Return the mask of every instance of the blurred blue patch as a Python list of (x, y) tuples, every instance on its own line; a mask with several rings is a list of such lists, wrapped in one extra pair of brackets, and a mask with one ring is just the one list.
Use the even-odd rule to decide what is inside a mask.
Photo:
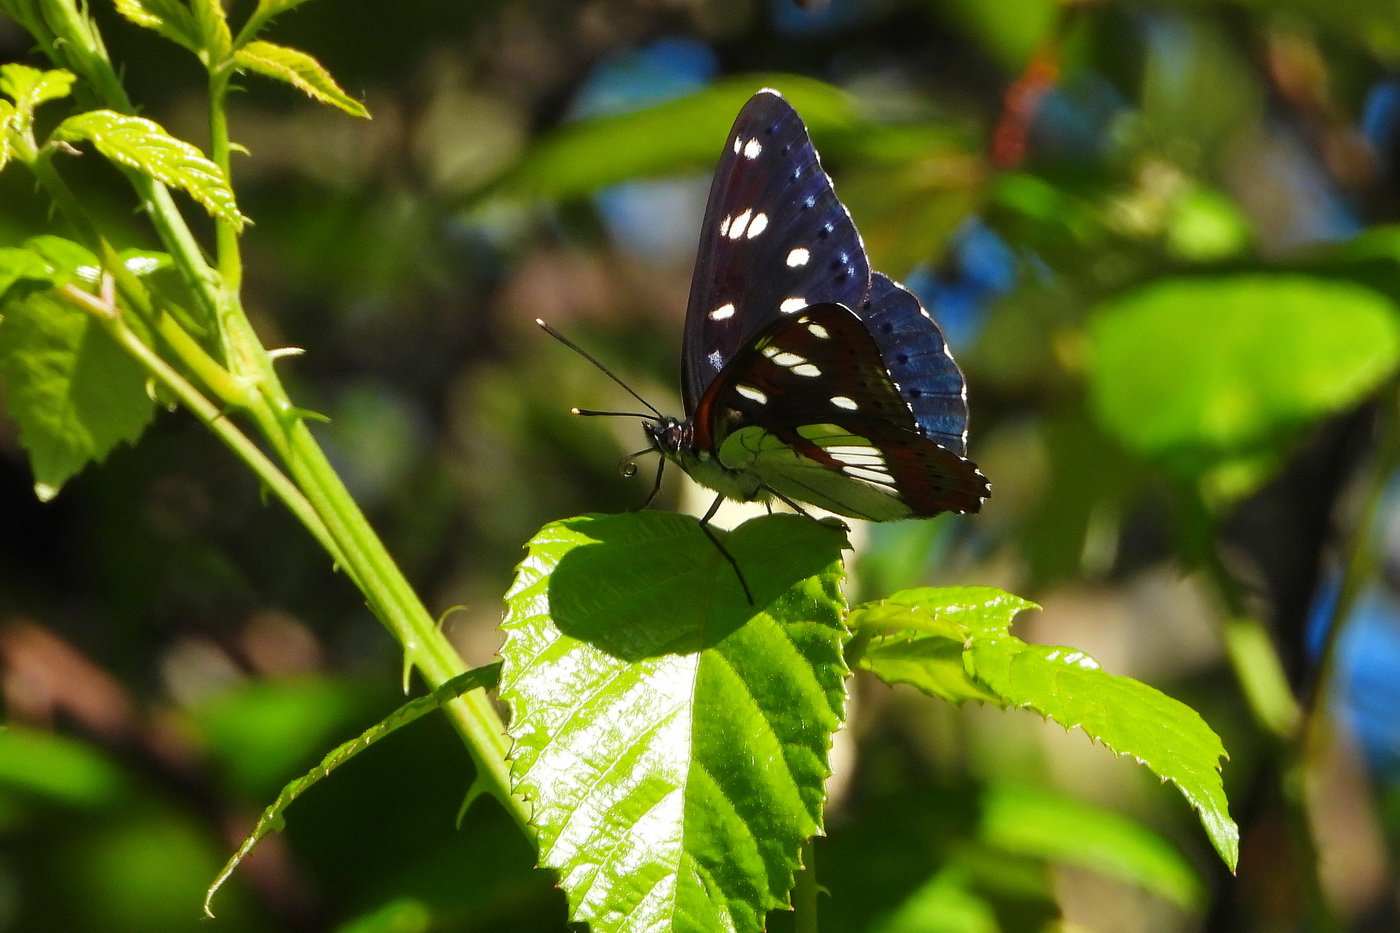
[[(1391, 783), (1400, 782), (1400, 606), (1393, 595), (1377, 585), (1368, 588), (1357, 602), (1336, 647), (1336, 668), (1331, 701), (1335, 711), (1358, 741), (1370, 766), (1380, 778)], [(1309, 627), (1309, 648), (1314, 657), (1320, 651), (1325, 628), (1339, 594), (1336, 579), (1324, 586), (1313, 609)]]
[[(1370, 765), (1383, 780), (1400, 785), (1400, 595), (1393, 586), (1377, 581), (1368, 586), (1358, 599), (1336, 646), (1335, 673), (1331, 700), (1338, 716), (1347, 724), (1362, 747)], [(1400, 472), (1393, 475), (1376, 513), (1378, 517), (1371, 531), (1388, 571), (1383, 578), (1395, 579), (1395, 568), (1400, 568)], [(1322, 648), (1328, 622), (1336, 608), (1340, 583), (1336, 571), (1320, 588), (1309, 618), (1307, 649), (1311, 658), (1316, 659)]]
[(1094, 158), (1106, 157), (1115, 143), (1113, 124), (1128, 110), (1128, 103), (1112, 82), (1095, 72), (1085, 70), (1048, 89), (1038, 103), (1030, 129), (1030, 148), (1037, 158), (1064, 159), (1079, 157)]
[(800, 4), (794, 0), (771, 0), (770, 7), (774, 26), (780, 33), (801, 35), (826, 32), (847, 26), (863, 18), (871, 11), (873, 4), (868, 0), (805, 0)]
[[(604, 59), (585, 80), (569, 112), (572, 118), (612, 115), (673, 99), (703, 88), (715, 75), (717, 65), (713, 51), (706, 45), (691, 39), (665, 38), (628, 54)], [(628, 182), (601, 191), (593, 199), (613, 241), (626, 251), (651, 263), (673, 261), (692, 254), (696, 245), (709, 179), (682, 178)]]
[(924, 267), (914, 270), (904, 283), (932, 313), (942, 328), (954, 354), (971, 345), (979, 334), (991, 301), (1015, 288), (1017, 278), (1016, 256), (1004, 240), (978, 219), (970, 217), (954, 234), (943, 268), (936, 270)]
[(582, 83), (569, 113), (571, 119), (618, 114), (679, 97), (705, 86), (715, 75), (717, 64), (713, 51), (703, 43), (689, 38), (663, 38), (629, 53), (605, 57)]
[(1400, 131), (1400, 78), (1391, 77), (1378, 82), (1369, 90), (1362, 113), (1361, 132), (1372, 148), (1378, 151), (1384, 151), (1394, 144)]

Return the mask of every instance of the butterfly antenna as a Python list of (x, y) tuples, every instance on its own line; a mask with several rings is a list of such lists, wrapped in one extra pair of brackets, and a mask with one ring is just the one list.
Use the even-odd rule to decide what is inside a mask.
[(581, 356), (619, 385), (653, 414), (647, 415), (638, 413), (608, 412), (574, 409), (577, 413), (585, 415), (615, 415), (640, 417), (650, 420), (663, 420), (664, 416), (650, 403), (643, 398), (620, 378), (589, 353), (542, 320), (537, 318), (535, 322), (551, 336)]

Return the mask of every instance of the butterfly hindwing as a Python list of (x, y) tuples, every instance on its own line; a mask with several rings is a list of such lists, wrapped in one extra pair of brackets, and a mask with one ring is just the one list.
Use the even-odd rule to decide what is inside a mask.
[(873, 273), (870, 293), (860, 307), (858, 313), (878, 347), (888, 372), (914, 416), (918, 431), (959, 456), (966, 453), (968, 414), (965, 379), (949, 352), (941, 329), (915, 296), (880, 273)]
[(693, 411), (716, 376), (753, 336), (781, 316), (812, 304), (831, 302), (855, 307), (865, 298), (870, 286), (870, 270), (864, 247), (848, 212), (837, 198), (800, 117), (779, 93), (766, 89), (754, 95), (739, 114), (724, 147), (713, 182), (702, 227), (686, 320), (682, 358), (682, 389), (686, 411)]
[(988, 492), (986, 480), (969, 461), (930, 438), (891, 373), (878, 342), (863, 319), (844, 305), (823, 302), (772, 322), (741, 349), (706, 392), (693, 415), (694, 439), (698, 449), (712, 449), (726, 469), (753, 472), (768, 490), (844, 515), (878, 521), (927, 516), (943, 511), (976, 512)]

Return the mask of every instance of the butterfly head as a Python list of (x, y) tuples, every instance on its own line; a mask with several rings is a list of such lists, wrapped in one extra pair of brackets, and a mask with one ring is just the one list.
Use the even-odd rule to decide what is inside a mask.
[(676, 458), (682, 450), (692, 443), (692, 429), (690, 423), (673, 416), (664, 416), (659, 419), (643, 421), (643, 428), (653, 449), (665, 457)]

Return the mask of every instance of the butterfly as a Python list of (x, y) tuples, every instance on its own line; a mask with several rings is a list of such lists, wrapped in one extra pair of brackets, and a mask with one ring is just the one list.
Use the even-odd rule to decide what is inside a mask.
[(929, 517), (942, 512), (975, 513), (990, 494), (989, 482), (966, 456), (968, 416), (965, 379), (949, 352), (940, 328), (912, 293), (871, 268), (860, 236), (820, 162), (802, 118), (778, 91), (763, 88), (742, 107), (722, 151), (705, 211), (685, 323), (680, 373), (686, 418), (665, 417), (643, 424), (654, 449), (726, 499), (802, 502), (838, 515), (875, 521)]
[(684, 419), (655, 413), (640, 416), (652, 450), (719, 494), (701, 522), (704, 530), (723, 499), (769, 501), (776, 498), (801, 511), (804, 503), (841, 516), (876, 521), (930, 517), (943, 512), (976, 513), (991, 492), (987, 479), (966, 456), (968, 413), (965, 379), (949, 352), (941, 329), (912, 293), (871, 267), (861, 238), (820, 162), (802, 118), (778, 91), (763, 88), (748, 101), (736, 119), (720, 156), (703, 221), (685, 322), (681, 366)]

